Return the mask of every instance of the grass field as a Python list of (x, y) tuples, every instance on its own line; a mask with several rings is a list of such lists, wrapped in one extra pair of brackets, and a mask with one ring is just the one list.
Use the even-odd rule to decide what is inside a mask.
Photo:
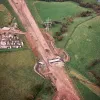
[(11, 15), (4, 5), (0, 4), (0, 27), (3, 27), (9, 25), (10, 21), (11, 23), (12, 17)]
[(31, 53), (27, 50), (23, 51), (13, 52), (0, 53), (0, 100), (11, 100), (9, 99), (16, 100), (23, 100), (23, 97), (27, 96), (28, 91), (30, 95), (30, 92), (29, 87), (33, 85), (31, 84), (35, 85), (35, 81), (36, 81), (35, 77), (32, 77), (37, 75), (33, 72), (33, 68), (34, 62), (35, 64), (34, 58)]
[[(45, 80), (35, 73), (33, 69), (35, 62), (36, 62), (33, 53), (27, 43), (24, 36), (23, 35), (19, 36), (24, 40), (24, 48), (20, 49), (6, 50), (4, 50), (0, 51), (0, 100), (32, 100), (32, 98), (33, 96), (34, 98), (34, 100), (37, 100), (37, 98), (42, 98), (44, 100), (51, 100), (54, 91), (50, 82), (51, 81)], [(31, 99), (27, 99), (30, 98), (31, 98)]]
[[(51, 87), (50, 83), (49, 82), (44, 80), (33, 71), (33, 68), (35, 61), (33, 54), (30, 50), (25, 50), (21, 51), (11, 52), (0, 53), (0, 100), (27, 100), (26, 98), (31, 95), (33, 95), (36, 99), (37, 97), (37, 94), (39, 95), (38, 98), (39, 97), (43, 98), (43, 100), (48, 100), (45, 98), (48, 98), (48, 99), (49, 100), (51, 100), (52, 94), (53, 94), (52, 92), (53, 90), (50, 91)], [(48, 90), (49, 87), (49, 92)], [(40, 92), (42, 91), (43, 93)]]
[[(68, 41), (70, 40), (71, 36), (76, 28), (81, 24), (84, 23), (84, 22), (89, 20), (93, 18), (94, 17), (96, 16), (94, 15), (92, 16), (90, 16), (85, 18), (79, 17), (75, 18), (73, 23), (68, 26), (68, 32), (67, 32), (64, 34), (63, 35), (64, 37), (62, 41), (56, 41), (56, 46), (61, 48), (65, 48)], [(59, 29), (59, 27), (52, 29), (53, 32), (57, 32)], [(56, 30), (55, 31), (55, 29), (56, 29)]]
[[(50, 18), (51, 20), (55, 20), (62, 21), (63, 18), (72, 17), (76, 16), (77, 15), (81, 12), (83, 11), (87, 11), (87, 9), (82, 7), (78, 6), (78, 4), (70, 1), (66, 2), (58, 3), (60, 2), (45, 2), (43, 1), (35, 2), (32, 0), (28, 1), (26, 1), (28, 6), (29, 7), (32, 14), (36, 20), (39, 25), (42, 24), (41, 21), (42, 20), (43, 22), (47, 20), (46, 19)], [(58, 29), (57, 26), (56, 28)]]
[(99, 22), (100, 16), (99, 16), (97, 17), (96, 17), (78, 26), (71, 37), (71, 38), (67, 44), (66, 47), (67, 52), (68, 50), (70, 57), (71, 55), (71, 61), (69, 63), (70, 66), (76, 69), (85, 76), (92, 80), (94, 78), (90, 76), (89, 77), (87, 70), (87, 68), (88, 64), (89, 64), (96, 59), (99, 59), (100, 57), (100, 33), (99, 35), (100, 29), (100, 20)]
[(55, 2), (39, 2), (35, 4), (39, 13), (39, 14), (43, 20), (44, 22), (49, 16), (50, 19), (55, 20), (61, 20), (65, 17), (74, 16), (78, 14), (83, 11), (86, 11), (86, 9), (79, 6), (77, 6), (79, 5), (72, 2), (61, 2), (63, 3)]

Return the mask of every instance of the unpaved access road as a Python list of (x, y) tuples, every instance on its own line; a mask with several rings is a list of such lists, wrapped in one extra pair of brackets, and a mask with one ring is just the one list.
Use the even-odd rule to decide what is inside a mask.
[(78, 72), (74, 69), (71, 68), (70, 70), (70, 74), (74, 76), (79, 79), (80, 82), (87, 87), (94, 93), (98, 96), (100, 97), (100, 87), (95, 84), (91, 82), (85, 77)]
[(73, 86), (72, 82), (71, 81), (71, 80), (67, 74), (64, 69), (64, 66), (61, 64), (54, 64), (56, 63), (50, 64), (48, 61), (48, 59), (53, 59), (57, 56), (60, 56), (58, 52), (56, 51), (58, 50), (50, 40), (47, 44), (47, 40), (44, 37), (37, 25), (27, 6), (25, 0), (8, 0), (10, 4), (18, 16), (27, 32), (26, 31), (26, 35), (25, 33), (27, 39), (30, 44), (31, 47), (34, 53), (34, 51), (38, 52), (36, 53), (40, 60), (41, 59), (42, 59), (48, 69), (47, 73), (46, 73), (48, 77), (49, 77), (56, 88), (57, 89), (56, 94), (53, 99), (54, 100), (80, 100), (80, 98), (77, 93)]

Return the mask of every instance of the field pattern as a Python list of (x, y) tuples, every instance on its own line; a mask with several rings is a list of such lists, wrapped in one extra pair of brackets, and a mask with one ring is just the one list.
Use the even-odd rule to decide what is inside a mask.
[[(61, 2), (63, 3), (55, 2), (44, 2), (40, 1), (36, 2), (32, 0), (26, 1), (32, 14), (35, 18), (40, 27), (43, 20), (44, 22), (48, 17), (54, 21), (54, 20), (61, 21), (65, 18), (71, 17), (75, 17), (74, 22), (68, 26), (68, 32), (65, 33), (62, 41), (56, 41), (56, 43), (57, 47), (64, 48), (69, 54), (71, 58), (71, 60), (67, 65), (69, 69), (72, 68), (76, 70), (85, 78), (92, 82), (96, 83), (98, 81), (93, 77), (94, 76), (89, 74), (88, 65), (93, 61), (96, 59), (100, 59), (100, 16), (95, 17), (96, 15), (91, 16), (83, 18), (81, 17), (76, 17), (79, 14), (84, 11), (91, 10), (91, 11), (93, 10), (81, 7), (76, 3), (68, 1), (69, 2)], [(43, 100), (51, 100), (54, 90), (49, 81), (44, 80), (33, 71), (33, 68), (35, 61), (34, 55), (33, 55), (31, 50), (26, 46), (24, 47), (28, 49), (18, 51), (8, 52), (0, 52), (0, 100), (27, 100), (31, 100), (34, 96), (36, 100), (38, 99), (36, 98), (40, 98)], [(100, 98), (85, 84), (76, 80), (75, 82), (78, 89), (82, 97), (82, 99), (87, 100), (99, 100)], [(0, 4), (0, 10), (3, 9), (0, 12), (0, 19), (3, 19), (4, 15), (7, 17), (9, 17), (6, 12), (2, 14), (2, 11), (6, 11), (4, 9)], [(100, 64), (99, 64), (94, 67), (93, 68), (99, 77), (100, 75)], [(50, 30), (53, 34), (58, 31), (61, 26), (57, 25)], [(11, 8), (7, 2), (5, 4), (9, 10), (13, 13), (12, 9)], [(95, 0), (82, 0), (85, 2), (95, 3)], [(1, 24), (0, 26), (9, 24), (5, 22), (5, 24), (0, 23)], [(76, 73), (72, 72), (73, 76), (76, 76)], [(23, 28), (20, 22), (19, 21), (19, 26)], [(9, 23), (11, 20), (10, 18)], [(17, 14), (13, 15), (16, 16), (16, 15)]]

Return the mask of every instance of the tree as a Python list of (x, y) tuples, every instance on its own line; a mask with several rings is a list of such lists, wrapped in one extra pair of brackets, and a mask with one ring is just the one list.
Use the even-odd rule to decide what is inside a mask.
[(80, 15), (81, 17), (85, 17), (90, 16), (92, 12), (88, 11), (84, 11), (86, 12), (82, 12)]
[(67, 32), (67, 28), (65, 27), (61, 27), (60, 32), (63, 33)]
[(61, 41), (63, 38), (62, 34), (61, 36), (58, 36), (57, 39), (59, 41)]
[(60, 36), (61, 34), (61, 32), (56, 32), (56, 36)]
[(73, 23), (73, 18), (71, 17), (66, 20), (70, 23)]

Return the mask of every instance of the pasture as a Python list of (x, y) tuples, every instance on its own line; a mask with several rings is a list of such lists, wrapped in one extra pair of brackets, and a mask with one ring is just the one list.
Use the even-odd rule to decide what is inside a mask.
[(9, 25), (9, 23), (10, 23), (12, 19), (12, 15), (11, 15), (6, 7), (2, 4), (0, 4), (0, 27), (3, 27)]
[(71, 61), (69, 63), (70, 66), (76, 69), (85, 76), (91, 80), (94, 81), (94, 80), (93, 76), (89, 76), (88, 71), (87, 72), (88, 67), (87, 67), (90, 63), (96, 59), (99, 59), (100, 55), (100, 33), (99, 35), (100, 31), (100, 20), (99, 22), (100, 16), (98, 16), (94, 18), (86, 22), (85, 22), (77, 27), (74, 32), (72, 36), (71, 36), (69, 41), (66, 45), (66, 49), (71, 57)]

